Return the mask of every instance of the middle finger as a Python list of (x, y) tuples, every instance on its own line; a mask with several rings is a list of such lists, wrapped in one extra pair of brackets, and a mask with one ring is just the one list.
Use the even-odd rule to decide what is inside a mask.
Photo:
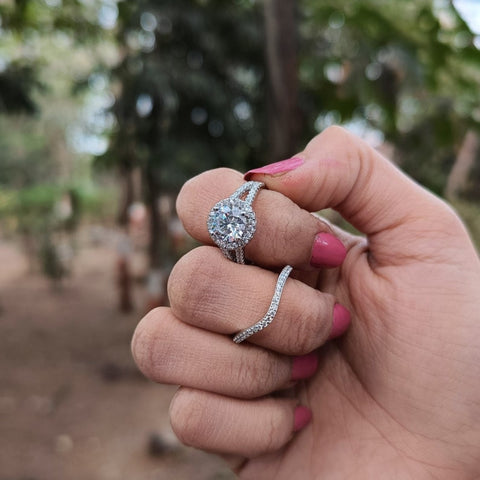
[[(268, 310), (279, 274), (253, 266), (240, 265), (226, 259), (218, 248), (200, 247), (186, 254), (176, 265), (169, 278), (168, 289), (171, 308), (176, 317), (189, 324), (209, 331), (230, 335), (249, 327), (262, 318)], [(277, 313), (271, 326), (247, 339), (252, 343), (286, 355), (304, 355), (319, 347), (331, 336), (341, 333), (338, 328), (346, 327), (348, 311), (336, 303), (333, 295), (321, 292), (293, 278), (289, 278), (286, 283)]]

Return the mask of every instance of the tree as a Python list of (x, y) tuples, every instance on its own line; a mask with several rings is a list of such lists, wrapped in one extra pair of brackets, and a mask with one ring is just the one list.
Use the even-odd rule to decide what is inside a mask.
[(267, 90), (268, 104), (269, 158), (278, 160), (289, 157), (295, 150), (299, 142), (299, 136), (302, 129), (302, 117), (298, 101), (299, 82), (298, 75), (297, 9), (295, 0), (264, 0), (265, 33), (266, 37), (266, 61), (268, 76)]
[(123, 59), (111, 73), (112, 84), (117, 93), (113, 111), (116, 121), (108, 153), (98, 159), (98, 164), (116, 166), (127, 179), (137, 167), (142, 171), (145, 200), (149, 208), (151, 241), (149, 255), (151, 268), (155, 271), (167, 269), (172, 256), (167, 229), (167, 217), (160, 215), (159, 202), (161, 196), (167, 194), (173, 196), (186, 179), (206, 169), (222, 165), (243, 169), (262, 154), (264, 147), (265, 124), (259, 121), (264, 115), (264, 100), (259, 86), (264, 78), (261, 19), (258, 8), (246, 2), (230, 2), (173, 0), (162, 2), (120, 2), (117, 35)]
[(410, 1), (403, 2), (367, 0), (361, 2), (304, 0), (302, 4), (304, 17), (302, 24), (302, 48), (300, 74), (307, 115), (307, 129), (316, 123), (319, 129), (331, 123), (353, 121), (362, 128), (367, 125), (383, 133), (387, 141), (394, 145), (396, 161), (416, 179), (439, 194), (443, 193), (456, 151), (468, 129), (479, 130), (478, 105), (478, 86), (480, 79), (480, 52), (474, 45), (474, 36), (450, 2)]
[[(83, 55), (82, 49), (94, 44), (104, 30), (97, 22), (98, 7), (73, 0), (65, 0), (61, 5), (53, 1), (20, 0), (0, 2), (0, 147), (2, 151), (0, 158), (0, 213), (7, 226), (15, 230), (22, 238), (31, 261), (38, 255), (43, 270), (50, 278), (59, 279), (66, 271), (59, 261), (56, 237), (74, 229), (78, 220), (77, 199), (83, 196), (73, 183), (73, 174), (79, 172), (76, 163), (80, 157), (68, 148), (67, 130), (69, 126), (78, 121), (79, 100), (70, 97), (74, 74), (82, 69), (74, 62)], [(65, 200), (70, 202), (71, 211), (67, 216), (56, 208)]]
[[(141, 169), (144, 181), (144, 194), (150, 210), (151, 234), (150, 263), (153, 269), (163, 268), (170, 257), (166, 223), (159, 214), (158, 203), (162, 193), (174, 194), (183, 182), (200, 171), (222, 165), (243, 169), (260, 162), (276, 160), (293, 153), (319, 130), (331, 123), (349, 123), (383, 133), (386, 140), (395, 146), (396, 160), (410, 173), (438, 193), (444, 189), (456, 146), (460, 143), (466, 127), (479, 128), (472, 112), (476, 104), (480, 54), (473, 44), (474, 37), (451, 4), (433, 6), (431, 0), (398, 2), (369, 0), (362, 1), (304, 0), (298, 4), (292, 1), (264, 0), (262, 9), (255, 1), (182, 0), (159, 2), (144, 0), (140, 2), (119, 2), (119, 19), (116, 35), (123, 60), (110, 74), (117, 95), (113, 111), (116, 121), (109, 150), (98, 162), (115, 167), (123, 172), (127, 187), (133, 170)], [(132, 200), (129, 187), (126, 204)], [(461, 93), (453, 98), (452, 89)]]
[(462, 193), (466, 193), (469, 187), (468, 182), (470, 173), (473, 169), (476, 161), (480, 153), (480, 139), (478, 133), (470, 129), (466, 134), (460, 148), (455, 162), (450, 172), (445, 192), (445, 196), (449, 199), (453, 200), (459, 197)]

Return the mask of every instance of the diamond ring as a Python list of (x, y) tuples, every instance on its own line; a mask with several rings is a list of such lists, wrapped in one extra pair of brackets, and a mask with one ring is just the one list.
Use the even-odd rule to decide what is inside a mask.
[(256, 230), (256, 216), (251, 206), (259, 190), (266, 185), (261, 182), (249, 181), (236, 190), (231, 196), (217, 203), (210, 212), (207, 223), (208, 232), (215, 243), (222, 251), (227, 258), (237, 263), (245, 264), (244, 248), (253, 237)]
[(278, 310), (280, 301), (285, 284), (292, 270), (292, 266), (286, 265), (283, 269), (278, 278), (272, 300), (268, 310), (264, 317), (259, 321), (250, 327), (240, 332), (234, 336), (233, 341), (238, 344), (242, 342), (254, 334), (259, 332), (267, 327), (274, 319)]

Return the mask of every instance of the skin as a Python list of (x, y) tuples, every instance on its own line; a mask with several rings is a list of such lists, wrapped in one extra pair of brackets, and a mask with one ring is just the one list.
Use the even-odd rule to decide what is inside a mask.
[[(254, 202), (259, 227), (245, 254), (256, 266), (237, 265), (225, 259), (217, 247), (203, 246), (186, 255), (173, 270), (169, 283), (170, 308), (155, 309), (140, 322), (132, 342), (133, 354), (142, 372), (156, 381), (182, 385), (172, 402), (170, 414), (173, 429), (184, 443), (223, 455), (242, 479), (456, 479), (478, 479), (480, 467), (480, 261), (462, 223), (449, 206), (410, 180), (379, 154), (347, 132), (335, 126), (318, 135), (299, 156), (305, 162), (293, 170), (272, 175), (256, 174), (253, 179), (267, 183)], [(210, 208), (218, 201), (229, 196), (243, 181), (240, 173), (223, 169), (204, 173), (187, 183), (178, 197), (178, 212), (189, 234), (211, 246), (205, 222)], [(230, 335), (261, 319), (271, 298), (278, 272), (286, 263), (295, 266), (295, 277), (288, 280), (276, 319), (270, 326), (239, 346), (232, 343)], [(333, 269), (315, 269), (308, 265), (313, 241), (317, 232), (333, 232), (349, 251), (341, 267)], [(317, 350), (320, 362), (314, 375), (291, 386), (292, 358)], [(348, 235), (308, 213), (332, 206), (365, 236)], [(340, 303), (350, 310), (353, 321), (345, 336), (329, 342), (334, 303)], [(294, 433), (295, 409), (300, 403), (312, 411), (312, 419), (304, 429)]]

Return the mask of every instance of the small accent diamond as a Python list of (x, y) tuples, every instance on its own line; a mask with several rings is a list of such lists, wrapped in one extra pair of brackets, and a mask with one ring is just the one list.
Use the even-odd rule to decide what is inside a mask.
[(286, 265), (278, 277), (273, 297), (271, 303), (267, 312), (262, 319), (253, 325), (235, 335), (233, 339), (234, 343), (240, 343), (242, 342), (254, 334), (262, 330), (272, 323), (277, 313), (285, 284), (292, 270), (292, 266)]

